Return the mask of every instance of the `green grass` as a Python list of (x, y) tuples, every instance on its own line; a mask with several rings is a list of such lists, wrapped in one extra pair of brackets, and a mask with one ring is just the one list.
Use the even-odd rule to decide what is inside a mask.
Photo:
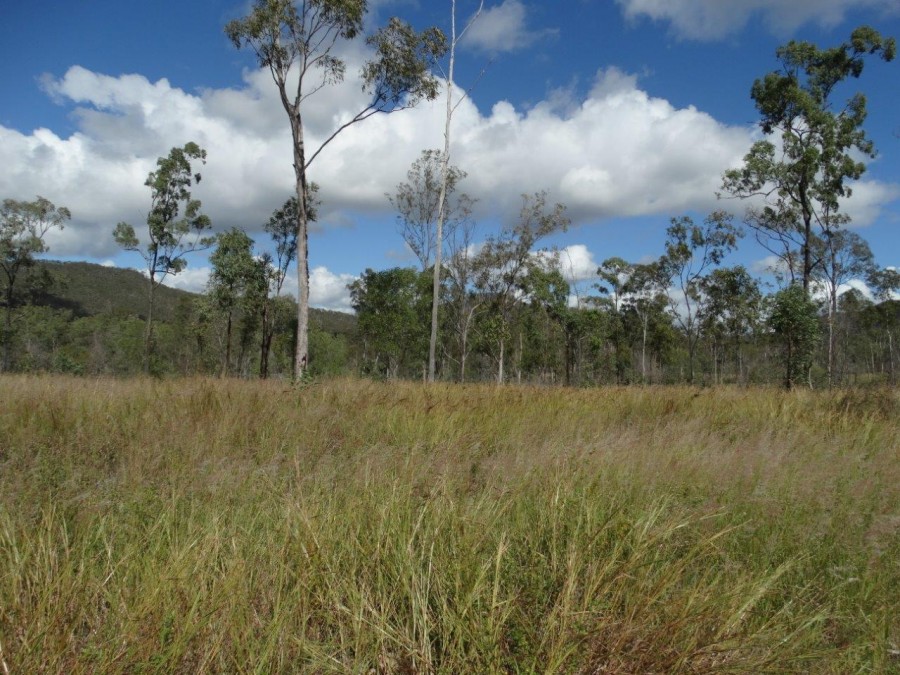
[(824, 393), (734, 389), (624, 388), (585, 390), (397, 384), (342, 380), (293, 389), (283, 384), (210, 380), (132, 381), (5, 377), (0, 389), (0, 673), (330, 672), (341, 673), (695, 673), (728, 672), (900, 673), (900, 396), (894, 391)]

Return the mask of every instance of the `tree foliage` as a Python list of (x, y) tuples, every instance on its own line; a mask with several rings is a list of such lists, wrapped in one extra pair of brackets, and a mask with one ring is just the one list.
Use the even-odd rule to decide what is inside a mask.
[(62, 229), (72, 215), (66, 207), (57, 207), (45, 198), (39, 196), (32, 202), (4, 199), (0, 213), (0, 269), (3, 273), (5, 314), (2, 336), (3, 350), (3, 370), (7, 372), (11, 368), (13, 331), (12, 311), (15, 302), (16, 284), (20, 280), (21, 272), (33, 266), (36, 256), (48, 250), (45, 238), (50, 229)]
[[(765, 198), (765, 207), (751, 209), (747, 221), (758, 233), (762, 242), (787, 261), (791, 273), (798, 266), (804, 290), (808, 290), (815, 266), (813, 239), (817, 231), (827, 232), (841, 225), (841, 200), (851, 195), (849, 182), (860, 178), (866, 169), (863, 158), (874, 158), (874, 146), (862, 127), (867, 115), (865, 95), (857, 92), (837, 110), (833, 99), (836, 86), (850, 78), (858, 78), (862, 73), (866, 57), (874, 55), (890, 62), (895, 57), (896, 43), (868, 27), (860, 27), (853, 32), (849, 41), (832, 48), (822, 49), (809, 42), (792, 41), (776, 50), (781, 67), (755, 82), (750, 93), (760, 114), (760, 127), (767, 137), (755, 143), (744, 159), (743, 167), (725, 172), (722, 191), (734, 197), (745, 198), (760, 196)], [(799, 247), (799, 261), (794, 258), (794, 249)]]
[(742, 231), (732, 223), (732, 216), (722, 211), (718, 211), (709, 215), (702, 224), (697, 224), (688, 216), (673, 218), (667, 232), (666, 251), (659, 263), (666, 276), (673, 281), (679, 293), (671, 296), (672, 314), (681, 326), (687, 342), (689, 361), (688, 382), (694, 383), (694, 358), (702, 323), (698, 320), (704, 306), (703, 282), (704, 276), (712, 266), (720, 264), (726, 255), (736, 248), (738, 239), (743, 235)]
[(394, 268), (382, 271), (367, 269), (359, 279), (349, 285), (353, 307), (357, 314), (359, 334), (364, 344), (364, 361), (370, 372), (396, 378), (404, 371), (408, 373), (420, 371), (427, 355), (427, 334), (425, 318), (430, 304), (430, 277), (411, 268)]
[[(440, 213), (443, 156), (439, 150), (424, 150), (407, 173), (407, 181), (399, 184), (394, 195), (387, 195), (389, 201), (397, 212), (398, 229), (407, 245), (419, 261), (422, 271), (430, 268), (435, 257), (437, 242), (437, 225)], [(466, 194), (455, 195), (458, 184), (467, 176), (465, 172), (454, 166), (449, 166), (447, 170), (446, 195), (444, 201), (442, 243), (452, 237), (457, 226), (464, 226), (469, 219), (474, 201)]]
[(446, 50), (446, 39), (441, 31), (431, 27), (420, 33), (396, 17), (365, 40), (375, 55), (361, 68), (360, 79), (369, 100), (347, 119), (340, 121), (318, 146), (308, 151), (303, 118), (306, 100), (319, 91), (344, 79), (347, 64), (337, 54), (336, 46), (339, 41), (353, 40), (362, 33), (368, 4), (367, 0), (306, 0), (298, 5), (291, 0), (256, 0), (249, 15), (226, 24), (225, 32), (237, 49), (247, 48), (255, 54), (260, 67), (269, 71), (276, 85), (291, 127), (297, 204), (298, 319), (295, 358), (295, 378), (302, 378), (308, 365), (309, 294), (308, 239), (310, 181), (306, 172), (323, 149), (345, 129), (378, 113), (389, 113), (416, 105), (419, 101), (436, 97), (439, 83), (430, 71), (431, 66)]
[(168, 156), (157, 159), (157, 169), (149, 174), (145, 184), (151, 191), (151, 204), (147, 217), (146, 239), (142, 244), (133, 226), (124, 222), (118, 223), (113, 234), (115, 241), (125, 250), (138, 253), (144, 259), (149, 283), (145, 341), (144, 368), (147, 373), (152, 369), (153, 341), (153, 314), (156, 287), (169, 275), (179, 274), (187, 265), (186, 255), (209, 248), (215, 239), (205, 235), (211, 228), (210, 218), (201, 212), (201, 202), (193, 198), (190, 188), (200, 182), (201, 174), (193, 169), (191, 162), (205, 164), (207, 153), (194, 142), (189, 142), (183, 148), (173, 147)]
[(795, 283), (775, 294), (772, 311), (768, 322), (781, 344), (782, 361), (784, 369), (784, 386), (789, 389), (801, 383), (808, 377), (814, 354), (820, 335), (817, 306), (808, 297), (803, 288)]

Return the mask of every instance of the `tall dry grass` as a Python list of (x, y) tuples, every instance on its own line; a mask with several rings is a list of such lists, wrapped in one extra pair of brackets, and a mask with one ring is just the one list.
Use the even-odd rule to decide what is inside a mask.
[(332, 672), (384, 673), (539, 672), (596, 673), (818, 672), (831, 673), (900, 672), (900, 398), (895, 391), (825, 393), (679, 388), (573, 390), (333, 381), (296, 390), (278, 383), (195, 380), (163, 382), (7, 377), (0, 384), (0, 670), (11, 673)]

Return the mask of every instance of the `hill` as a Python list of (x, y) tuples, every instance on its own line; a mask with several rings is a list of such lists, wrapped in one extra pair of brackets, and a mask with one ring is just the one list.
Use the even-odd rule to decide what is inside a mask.
[[(148, 310), (147, 280), (142, 274), (134, 270), (104, 266), (85, 262), (66, 262), (43, 260), (36, 265), (36, 271), (46, 271), (55, 281), (48, 290), (39, 294), (35, 299), (35, 304), (70, 310), (77, 316), (92, 316), (100, 314), (132, 315), (145, 318)], [(157, 290), (155, 314), (162, 321), (173, 321), (179, 306), (194, 300), (199, 294), (164, 286)], [(311, 309), (311, 321), (328, 332), (336, 334), (349, 334), (355, 331), (356, 319), (354, 315), (329, 310)]]

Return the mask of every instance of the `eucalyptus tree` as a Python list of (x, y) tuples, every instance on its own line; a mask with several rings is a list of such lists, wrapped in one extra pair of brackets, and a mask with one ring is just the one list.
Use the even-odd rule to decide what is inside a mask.
[[(721, 267), (713, 270), (705, 277), (700, 280), (701, 292), (705, 299), (699, 318), (706, 332), (716, 343), (720, 340), (731, 347), (735, 360), (736, 379), (743, 382), (745, 371), (743, 353), (743, 346), (757, 330), (762, 318), (763, 298), (758, 281), (751, 276), (744, 266), (738, 265), (733, 267)], [(718, 354), (714, 354), (714, 361), (718, 367)]]
[[(664, 314), (668, 298), (666, 294), (668, 282), (663, 264), (658, 260), (650, 263), (641, 263), (630, 265), (629, 275), (622, 290), (623, 294), (622, 299), (625, 310), (630, 311), (638, 320), (640, 326), (641, 342), (641, 382), (648, 383), (647, 351), (651, 336), (651, 330)], [(667, 319), (665, 323), (670, 323)]]
[(464, 381), (466, 377), (467, 360), (473, 345), (469, 338), (478, 311), (482, 305), (483, 299), (475, 291), (473, 287), (476, 253), (473, 239), (475, 230), (475, 223), (470, 217), (459, 222), (453, 229), (452, 236), (445, 240), (449, 242), (447, 262), (443, 264), (448, 295), (447, 306), (451, 315), (446, 322), (452, 333), (455, 344), (455, 357), (458, 365), (459, 381)]
[(428, 381), (433, 382), (435, 378), (437, 337), (438, 333), (439, 289), (441, 281), (443, 230), (445, 222), (445, 205), (450, 191), (451, 173), (449, 164), (451, 147), (451, 125), (453, 113), (466, 97), (465, 96), (454, 104), (452, 94), (455, 71), (456, 46), (468, 30), (481, 14), (484, 6), (484, 0), (480, 0), (478, 8), (461, 32), (457, 33), (456, 12), (456, 0), (451, 0), (451, 32), (449, 44), (449, 65), (446, 80), (446, 105), (444, 139), (444, 148), (441, 157), (441, 188), (439, 194), (436, 234), (436, 256), (433, 277), (433, 292), (429, 349)]
[[(458, 184), (468, 174), (454, 166), (447, 166), (446, 186), (443, 177), (444, 166), (443, 153), (438, 150), (424, 150), (407, 172), (407, 180), (398, 185), (393, 195), (387, 194), (389, 202), (397, 212), (397, 221), (401, 236), (420, 263), (422, 271), (428, 270), (441, 256), (437, 251), (438, 234), (437, 227), (439, 220), (443, 226), (441, 237), (442, 248), (445, 240), (452, 235), (457, 225), (465, 223), (470, 218), (473, 201), (466, 193), (455, 195)], [(442, 208), (441, 192), (445, 191)]]
[(900, 271), (896, 268), (881, 268), (875, 267), (869, 272), (868, 283), (873, 290), (878, 299), (884, 301), (890, 300), (896, 294), (900, 293)]
[[(261, 261), (267, 273), (268, 288), (264, 300), (262, 312), (262, 329), (259, 372), (262, 379), (268, 378), (270, 356), (279, 299), (288, 275), (291, 263), (296, 259), (298, 239), (297, 221), (299, 212), (297, 199), (294, 195), (286, 201), (281, 208), (275, 210), (264, 228), (271, 238), (274, 245), (274, 256), (267, 253), (262, 256)], [(320, 203), (318, 196), (319, 185), (310, 182), (307, 197), (306, 217), (308, 223), (317, 221)]]
[(804, 291), (808, 292), (815, 265), (813, 242), (817, 232), (827, 232), (839, 226), (840, 200), (851, 196), (849, 181), (860, 179), (866, 168), (863, 158), (875, 157), (874, 146), (862, 127), (867, 115), (865, 95), (857, 93), (838, 108), (834, 99), (839, 84), (861, 75), (866, 57), (875, 55), (890, 62), (896, 53), (895, 39), (883, 37), (871, 27), (861, 27), (854, 30), (849, 41), (828, 49), (821, 49), (812, 43), (792, 41), (776, 50), (781, 68), (754, 82), (751, 94), (761, 118), (759, 124), (767, 137), (753, 144), (742, 167), (725, 172), (722, 191), (737, 198), (763, 197), (766, 205), (751, 210), (748, 224), (757, 230), (761, 239), (775, 244), (777, 253), (786, 259), (792, 276), (795, 270), (794, 250), (799, 249), (797, 264)]
[(374, 374), (383, 374), (392, 379), (399, 377), (404, 367), (409, 371), (415, 366), (423, 366), (427, 342), (424, 318), (430, 305), (428, 277), (413, 268), (393, 268), (381, 271), (366, 270), (359, 278), (348, 286), (351, 296), (352, 305), (358, 316), (358, 332), (364, 344), (363, 357)]
[(206, 152), (193, 141), (181, 148), (173, 147), (168, 156), (157, 159), (157, 169), (149, 174), (145, 184), (151, 190), (151, 205), (147, 217), (146, 241), (142, 244), (138, 238), (132, 225), (120, 221), (114, 231), (114, 239), (123, 249), (138, 253), (144, 259), (148, 280), (148, 311), (146, 321), (144, 359), (144, 372), (150, 372), (154, 343), (153, 330), (155, 291), (167, 276), (179, 274), (187, 265), (186, 254), (209, 248), (216, 239), (205, 235), (211, 230), (211, 220), (200, 211), (202, 203), (192, 198), (191, 187), (201, 182), (201, 174), (193, 171), (192, 162), (206, 163)]
[[(635, 265), (619, 257), (612, 257), (603, 261), (596, 271), (597, 275), (601, 281), (593, 286), (598, 290), (607, 295), (611, 318), (611, 327), (610, 336), (615, 356), (615, 367), (617, 383), (624, 384), (626, 377), (627, 365), (631, 359), (629, 351), (626, 345), (626, 331), (622, 313), (625, 296), (629, 289), (629, 283), (635, 271)], [(644, 359), (642, 367), (642, 375), (646, 376)]]
[(3, 296), (5, 305), (5, 321), (3, 331), (3, 370), (7, 371), (11, 368), (13, 331), (12, 312), (15, 299), (15, 288), (21, 272), (33, 266), (36, 256), (49, 250), (44, 238), (51, 229), (62, 229), (66, 221), (71, 218), (71, 212), (65, 207), (57, 207), (47, 199), (39, 196), (32, 202), (4, 199), (0, 212), (0, 267), (3, 273), (5, 284)]
[(308, 148), (304, 116), (310, 98), (328, 86), (343, 81), (347, 64), (338, 55), (339, 42), (357, 39), (362, 33), (369, 2), (361, 0), (255, 0), (249, 15), (226, 24), (225, 32), (237, 49), (248, 48), (254, 53), (260, 67), (268, 70), (276, 86), (291, 127), (295, 186), (298, 207), (296, 217), (297, 242), (298, 304), (297, 336), (294, 364), (295, 378), (302, 379), (308, 366), (309, 324), (308, 210), (310, 185), (308, 174), (310, 167), (327, 145), (346, 129), (378, 113), (389, 113), (414, 106), (423, 99), (434, 99), (438, 93), (438, 82), (429, 69), (446, 50), (446, 38), (440, 30), (431, 28), (419, 33), (400, 19), (392, 18), (387, 25), (365, 39), (375, 56), (362, 67), (360, 74), (367, 100), (357, 111), (337, 122), (316, 147)]
[(264, 280), (266, 271), (262, 262), (255, 257), (253, 251), (253, 240), (241, 229), (234, 227), (218, 235), (216, 248), (209, 258), (212, 269), (207, 287), (207, 292), (217, 310), (224, 315), (226, 324), (225, 331), (225, 347), (220, 376), (225, 377), (231, 370), (233, 321), (235, 312), (242, 308), (245, 314), (255, 314), (252, 302), (260, 296), (259, 288)]
[(704, 300), (702, 280), (711, 266), (720, 264), (724, 257), (736, 247), (737, 241), (744, 233), (732, 223), (732, 216), (722, 211), (716, 211), (708, 216), (702, 224), (697, 224), (688, 216), (673, 218), (667, 232), (666, 251), (660, 262), (668, 277), (674, 284), (679, 293), (670, 295), (671, 309), (676, 322), (681, 326), (687, 342), (689, 361), (689, 382), (693, 384), (695, 355), (702, 322), (698, 321)]
[(834, 370), (836, 346), (835, 335), (835, 325), (838, 309), (838, 296), (842, 285), (854, 279), (862, 280), (870, 278), (875, 268), (874, 257), (868, 243), (858, 233), (845, 229), (824, 231), (822, 238), (814, 238), (812, 246), (814, 257), (820, 262), (813, 270), (813, 278), (822, 284), (827, 295), (828, 317), (827, 361), (826, 362), (828, 385), (834, 384)]
[(509, 331), (513, 311), (522, 297), (522, 283), (531, 266), (539, 263), (535, 260), (534, 248), (540, 240), (555, 232), (566, 229), (570, 223), (565, 206), (559, 203), (552, 206), (547, 204), (547, 192), (540, 192), (533, 195), (523, 195), (523, 201), (518, 220), (512, 224), (505, 225), (497, 235), (489, 237), (479, 252), (475, 264), (474, 285), (484, 296), (491, 311), (483, 326), (484, 339), (497, 364), (497, 382), (503, 384), (505, 376), (506, 349), (510, 335)]
[(774, 297), (772, 311), (768, 321), (769, 325), (781, 343), (784, 372), (784, 387), (790, 389), (797, 385), (809, 374), (814, 354), (820, 335), (819, 319), (816, 305), (808, 296), (806, 291), (799, 284), (793, 284), (778, 292)]

